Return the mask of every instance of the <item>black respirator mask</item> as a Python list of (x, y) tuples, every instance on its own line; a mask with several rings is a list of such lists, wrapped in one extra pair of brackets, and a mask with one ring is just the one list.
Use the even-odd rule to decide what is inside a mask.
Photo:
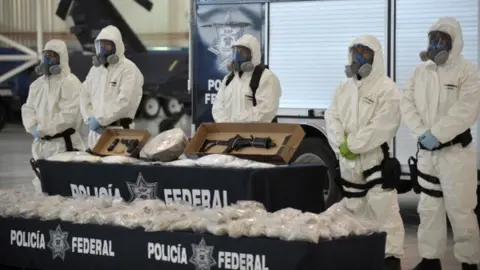
[(352, 64), (345, 66), (345, 73), (348, 78), (351, 78), (355, 76), (360, 79), (367, 77), (371, 72), (373, 67), (374, 53), (369, 47), (360, 44), (350, 47), (350, 53), (352, 57)]
[(97, 53), (93, 58), (93, 64), (96, 68), (102, 65), (108, 66), (110, 64), (114, 64), (118, 63), (119, 59), (119, 57), (115, 54), (116, 52), (116, 48), (114, 42), (113, 42), (109, 40), (99, 40), (95, 41), (95, 48)]
[(423, 51), (419, 54), (422, 61), (426, 61), (430, 60), (438, 65), (442, 65), (446, 63), (449, 57), (450, 52), (452, 48), (452, 39), (450, 35), (444, 32), (440, 31), (433, 31), (429, 33), (429, 45), (427, 51)]
[(35, 72), (39, 75), (43, 75), (47, 76), (60, 74), (61, 72), (60, 62), (60, 58), (58, 54), (55, 52), (51, 50), (44, 50), (42, 54), (42, 60), (40, 64), (35, 68)]
[(249, 48), (242, 46), (235, 46), (233, 47), (233, 51), (232, 53), (233, 57), (231, 65), (231, 70), (238, 72), (251, 72), (255, 68), (252, 62), (251, 63), (252, 57), (251, 51)]

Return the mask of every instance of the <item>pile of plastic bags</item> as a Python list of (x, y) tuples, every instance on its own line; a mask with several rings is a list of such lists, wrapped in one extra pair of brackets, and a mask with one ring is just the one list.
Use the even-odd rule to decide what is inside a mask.
[(67, 152), (59, 153), (51, 157), (50, 157), (46, 159), (50, 161), (69, 162), (87, 162), (96, 163), (101, 162), (101, 157), (89, 154), (90, 153), (84, 152), (79, 151), (77, 152)]
[[(195, 164), (192, 166), (215, 167), (219, 167), (240, 168), (271, 168), (276, 166), (276, 165), (265, 163), (244, 159), (243, 159), (228, 155), (216, 154), (211, 154), (206, 156), (205, 156), (195, 160), (191, 160)], [(169, 165), (174, 162), (170, 162), (165, 165)], [(180, 162), (180, 160), (176, 162)]]
[(250, 237), (265, 236), (271, 238), (277, 238), (288, 241), (304, 241), (316, 243), (321, 240), (337, 238), (353, 235), (364, 235), (373, 233), (379, 230), (377, 225), (369, 221), (354, 216), (339, 204), (334, 205), (321, 214), (305, 213), (295, 209), (288, 208), (272, 213), (267, 212), (261, 203), (250, 201), (241, 201), (223, 208), (201, 208), (179, 203), (166, 204), (160, 200), (137, 200), (131, 203), (124, 202), (121, 198), (91, 197), (73, 199), (59, 196), (49, 196), (16, 190), (0, 190), (0, 217), (11, 217), (36, 218), (43, 220), (52, 220), (59, 219), (65, 221), (82, 224), (114, 225), (130, 228), (137, 228), (142, 227), (147, 231), (184, 231), (209, 232), (215, 235), (227, 235), (234, 238), (243, 236)]
[(258, 162), (227, 155), (213, 154), (202, 157), (195, 160), (191, 159), (180, 159), (169, 162), (154, 161), (150, 162), (130, 157), (120, 156), (113, 156), (101, 157), (90, 154), (86, 152), (65, 152), (53, 156), (47, 159), (51, 161), (70, 162), (86, 162), (97, 163), (120, 164), (154, 165), (173, 166), (187, 166), (194, 167), (192, 166), (205, 167), (218, 167), (241, 168), (269, 168), (277, 166), (271, 164)]

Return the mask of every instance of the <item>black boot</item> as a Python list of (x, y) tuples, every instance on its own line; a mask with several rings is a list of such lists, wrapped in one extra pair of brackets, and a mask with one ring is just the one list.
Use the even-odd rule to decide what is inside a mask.
[(422, 261), (412, 270), (441, 270), (441, 264), (440, 259), (422, 259)]
[(401, 266), (400, 259), (399, 259), (395, 257), (391, 256), (385, 259), (385, 263), (384, 270), (401, 270)]
[(478, 268), (476, 264), (472, 264), (462, 263), (462, 270), (478, 270)]

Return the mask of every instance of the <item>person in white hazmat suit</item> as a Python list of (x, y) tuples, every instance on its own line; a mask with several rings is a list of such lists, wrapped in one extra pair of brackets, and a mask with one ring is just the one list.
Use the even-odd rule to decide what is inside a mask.
[(280, 83), (276, 75), (261, 63), (261, 54), (260, 45), (256, 38), (249, 34), (245, 34), (233, 45), (233, 60), (230, 67), (233, 70), (223, 79), (212, 108), (212, 115), (216, 123), (225, 122), (275, 122), (276, 116), (278, 110), (281, 93)]
[[(348, 78), (341, 83), (335, 91), (332, 103), (325, 114), (327, 133), (329, 143), (339, 157), (340, 174), (336, 179), (341, 181), (345, 198), (340, 202), (345, 208), (358, 215), (363, 215), (378, 222), (383, 230), (387, 232), (385, 269), (401, 269), (400, 260), (403, 254), (404, 234), (404, 227), (399, 211), (395, 181), (384, 173), (382, 162), (389, 158), (388, 147), (387, 143), (393, 139), (399, 127), (401, 120), (399, 109), (401, 94), (399, 89), (393, 81), (385, 75), (383, 54), (380, 42), (374, 36), (366, 35), (355, 39), (349, 48), (349, 63), (345, 71)], [(395, 165), (401, 166), (395, 158)]]
[(23, 124), (27, 132), (33, 135), (34, 139), (32, 147), (32, 154), (34, 159), (45, 159), (61, 152), (80, 150), (85, 150), (85, 146), (79, 133), (76, 129), (79, 123), (80, 103), (79, 97), (82, 88), (82, 84), (75, 75), (70, 72), (68, 53), (66, 45), (63, 41), (54, 39), (46, 43), (43, 53), (41, 64), (35, 69), (38, 74), (43, 75), (38, 78), (30, 85), (29, 94), (26, 102), (21, 108)]
[(92, 149), (101, 135), (105, 131), (105, 127), (122, 128), (126, 129), (133, 128), (133, 120), (142, 98), (143, 93), (142, 89), (144, 81), (143, 75), (135, 64), (124, 56), (125, 48), (120, 31), (114, 26), (110, 25), (102, 29), (95, 41), (96, 54), (93, 58), (93, 64), (83, 84), (83, 90), (81, 96), (81, 113), (84, 120), (88, 125), (89, 129), (88, 140), (88, 147)]
[(413, 269), (418, 270), (425, 269), (432, 270), (441, 269), (440, 259), (447, 248), (447, 214), (451, 224), (454, 237), (454, 255), (461, 263), (464, 270), (477, 269), (477, 265), (480, 261), (480, 247), (479, 228), (474, 210), (477, 202), (477, 162), (475, 146), (472, 142), (470, 127), (476, 122), (479, 111), (480, 99), (480, 80), (478, 69), (461, 55), (464, 43), (460, 24), (453, 18), (440, 18), (428, 31), (428, 50), (420, 54), (423, 62), (417, 66), (412, 77), (406, 84), (401, 105), (401, 111), (404, 122), (412, 132), (418, 143), (419, 148), (414, 168), (417, 173), (418, 187), (421, 192), (418, 208), (420, 223), (418, 230), (418, 248), (422, 261)]
[[(41, 76), (34, 81), (30, 86), (29, 93), (26, 103), (21, 108), (23, 124), (27, 132), (33, 135), (34, 139), (32, 146), (32, 152), (33, 160), (44, 159), (48, 158), (58, 153), (77, 150), (81, 151), (85, 150), (85, 146), (78, 131), (78, 127), (82, 120), (78, 117), (80, 112), (80, 95), (82, 84), (75, 75), (70, 72), (68, 51), (65, 42), (54, 39), (46, 43), (45, 47), (42, 53), (42, 60), (40, 65), (36, 67), (35, 71)], [(33, 184), (37, 192), (41, 192), (41, 188), (39, 178), (34, 178)]]

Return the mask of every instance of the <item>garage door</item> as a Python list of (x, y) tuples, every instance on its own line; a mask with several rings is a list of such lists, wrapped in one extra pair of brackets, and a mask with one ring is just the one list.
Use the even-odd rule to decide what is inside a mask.
[[(404, 85), (413, 72), (415, 66), (420, 63), (419, 52), (426, 49), (427, 43), (427, 33), (428, 29), (438, 18), (448, 16), (454, 16), (462, 25), (464, 41), (465, 44), (463, 54), (465, 58), (476, 64), (478, 63), (478, 41), (479, 22), (478, 13), (479, 7), (478, 0), (465, 0), (452, 2), (447, 0), (397, 0), (397, 13), (396, 54), (396, 81), (402, 89)], [(415, 154), (416, 148), (416, 143), (409, 131), (403, 124), (397, 134), (396, 143), (396, 152), (397, 156), (402, 163), (406, 163), (409, 156)], [(477, 124), (472, 130), (475, 138), (477, 133)]]
[(380, 40), (385, 52), (385, 46), (387, 21), (385, 0), (352, 0), (344, 1), (329, 1), (279, 2), (270, 4), (269, 52), (268, 57), (269, 68), (276, 73), (280, 80), (282, 88), (282, 95), (279, 108), (298, 109), (323, 109), (329, 106), (335, 89), (344, 77), (344, 67), (347, 63), (348, 48), (352, 40), (358, 36), (365, 34), (375, 35)]

